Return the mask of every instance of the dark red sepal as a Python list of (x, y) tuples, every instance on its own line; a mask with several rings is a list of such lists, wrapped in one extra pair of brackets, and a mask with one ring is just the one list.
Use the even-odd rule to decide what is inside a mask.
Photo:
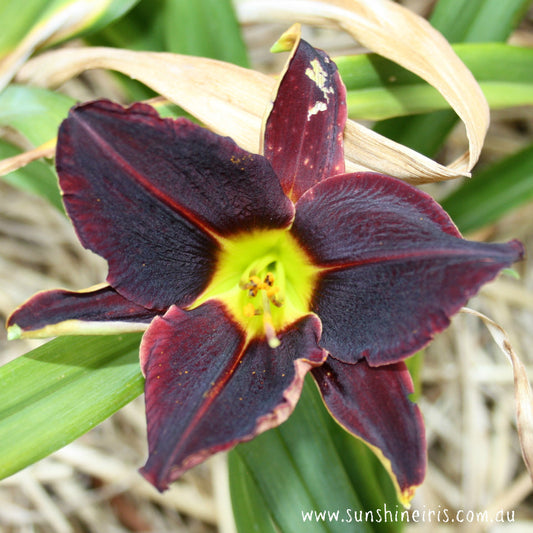
[(232, 319), (222, 303), (212, 300), (191, 311), (184, 311), (174, 306), (163, 316), (155, 319), (145, 334), (141, 344), (141, 364), (146, 377), (145, 391), (149, 449), (149, 459), (140, 472), (159, 490), (164, 490), (186, 470), (201, 462), (214, 453), (227, 449), (283, 422), (292, 411), (299, 397), (305, 373), (312, 367), (321, 364), (326, 354), (316, 345), (320, 332), (320, 321), (312, 315), (304, 317), (277, 334), (282, 343), (275, 349), (270, 348), (265, 339), (253, 339), (247, 342), (243, 331)]
[(280, 179), (284, 190), (294, 202), (308, 189), (325, 178), (344, 172), (343, 133), (347, 115), (346, 104), (346, 91), (335, 65), (323, 51), (316, 49), (301, 39), (280, 82), (272, 109), (266, 121), (264, 136), (264, 154), (269, 159)]
[(491, 280), (503, 269), (522, 258), (524, 248), (517, 240), (498, 245), (463, 240), (449, 218), (439, 205), (426, 194), (396, 179), (372, 173), (342, 175), (328, 179), (308, 191), (297, 204), (297, 213), (292, 232), (309, 254), (314, 263), (325, 268), (317, 282), (310, 307), (321, 319), (324, 328), (320, 345), (340, 360), (353, 363), (364, 357), (373, 366), (399, 361), (427, 344), (435, 334), (448, 326), (451, 318), (483, 284)]
[(156, 315), (165, 313), (165, 309), (148, 309), (138, 305), (126, 299), (109, 286), (101, 286), (93, 290), (71, 291), (59, 289), (40, 292), (33, 296), (13, 312), (8, 319), (7, 328), (16, 325), (24, 331), (38, 330), (45, 327), (71, 320), (76, 320), (84, 322), (130, 322), (149, 323)]
[(105, 258), (109, 264), (108, 282), (127, 298), (147, 307), (168, 307), (173, 304), (184, 306), (190, 304), (205, 288), (213, 275), (219, 246), (217, 236), (234, 234), (245, 230), (278, 228), (290, 225), (294, 212), (293, 205), (283, 192), (276, 176), (266, 158), (241, 150), (231, 139), (219, 136), (184, 119), (161, 119), (152, 107), (144, 104), (136, 104), (127, 109), (108, 101), (97, 101), (73, 108), (59, 130), (56, 162), (65, 205), (83, 245)]
[(396, 480), (402, 503), (408, 503), (417, 487), (424, 480), (426, 465), (426, 445), (423, 419), (417, 405), (410, 401), (408, 397), (414, 390), (409, 372), (403, 362), (377, 367), (371, 367), (363, 360), (355, 364), (343, 363), (330, 356), (322, 366), (311, 371), (320, 389), (326, 406), (336, 420), (348, 431), (363, 440), (375, 450)]

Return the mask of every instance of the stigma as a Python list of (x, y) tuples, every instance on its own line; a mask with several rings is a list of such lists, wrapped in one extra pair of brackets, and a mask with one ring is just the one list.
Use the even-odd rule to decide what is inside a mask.
[[(243, 313), (245, 317), (261, 316), (263, 324), (264, 333), (268, 343), (271, 348), (276, 348), (280, 345), (280, 341), (276, 333), (272, 316), (271, 304), (276, 307), (280, 307), (284, 304), (280, 292), (280, 287), (275, 284), (275, 277), (273, 273), (269, 271), (263, 277), (259, 277), (256, 273), (251, 273), (246, 281), (241, 280), (240, 288), (247, 291), (250, 300), (244, 306)], [(252, 299), (256, 299), (260, 295), (259, 305), (255, 305)]]

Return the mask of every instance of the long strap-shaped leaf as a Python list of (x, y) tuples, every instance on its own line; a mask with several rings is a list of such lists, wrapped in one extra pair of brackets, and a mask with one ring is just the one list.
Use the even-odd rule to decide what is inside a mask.
[[(240, 532), (253, 531), (258, 516), (265, 531), (269, 531), (271, 521), (282, 533), (297, 533), (301, 531), (309, 531), (315, 533), (328, 533), (348, 531), (356, 533), (368, 533), (378, 530), (374, 526), (354, 518), (365, 506), (358, 491), (371, 493), (369, 509), (383, 506), (385, 502), (383, 493), (376, 494), (376, 483), (375, 472), (358, 480), (358, 486), (353, 485), (334, 442), (335, 433), (345, 431), (339, 427), (332, 428), (331, 420), (312, 380), (307, 379), (300, 400), (288, 421), (278, 428), (264, 433), (252, 441), (240, 445), (230, 453), (231, 467), (230, 485), (237, 524)], [(249, 495), (246, 501), (238, 501), (245, 488)], [(394, 507), (394, 501), (386, 500), (390, 509)], [(265, 458), (266, 449), (270, 454)]]
[[(101, 27), (123, 13), (133, 5), (137, 0), (44, 0), (40, 2), (32, 2), (22, 3), (17, 0), (5, 0), (0, 8), (0, 15), (8, 28), (4, 29), (0, 23), (0, 28), (4, 35), (2, 39), (0, 50), (0, 90), (8, 83), (22, 63), (37, 49), (42, 45), (54, 43), (74, 36), (82, 32)], [(26, 26), (28, 18), (34, 22), (30, 27)]]
[[(19, 74), (19, 80), (54, 87), (88, 69), (99, 68), (116, 70), (141, 81), (156, 91), (185, 109), (214, 131), (231, 137), (242, 147), (252, 152), (258, 152), (262, 117), (276, 83), (273, 79), (261, 73), (214, 60), (166, 53), (138, 52), (108, 48), (87, 48), (74, 50), (62, 50), (45, 54), (26, 64)], [(351, 171), (367, 168), (419, 183), (451, 179), (462, 174), (438, 164), (414, 151), (393, 142), (352, 121), (348, 121), (345, 133), (345, 152), (347, 159), (347, 169)]]
[(462, 232), (471, 232), (494, 222), (506, 213), (533, 199), (533, 143), (525, 148), (501, 160), (476, 174), (474, 179), (465, 182), (442, 201), (442, 206), (449, 214)]
[(66, 337), (54, 340), (3, 366), (0, 370), (0, 438), (2, 449), (0, 456), (0, 479), (8, 476), (55, 451), (84, 433), (141, 394), (143, 389), (143, 379), (139, 369), (138, 356), (139, 334), (104, 337)]
[[(399, 116), (448, 109), (449, 105), (436, 89), (408, 70), (376, 54), (359, 54), (334, 58), (346, 87), (348, 112), (354, 119), (378, 120)], [(464, 43), (451, 46), (459, 57), (471, 71), (483, 91), (491, 109), (500, 109), (533, 104), (533, 49), (500, 43)]]

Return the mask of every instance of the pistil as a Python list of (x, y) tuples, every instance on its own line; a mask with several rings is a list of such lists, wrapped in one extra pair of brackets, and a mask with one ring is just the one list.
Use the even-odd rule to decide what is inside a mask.
[(277, 337), (272, 318), (270, 307), (270, 300), (266, 292), (262, 292), (263, 313), (262, 315), (265, 334), (268, 343), (271, 348), (275, 348), (280, 345), (280, 341)]

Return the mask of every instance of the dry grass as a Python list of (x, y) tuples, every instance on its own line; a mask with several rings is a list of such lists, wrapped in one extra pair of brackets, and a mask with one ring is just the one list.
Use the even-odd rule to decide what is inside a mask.
[[(144, 410), (142, 399), (138, 399), (83, 437), (44, 460), (0, 483), (0, 532), (5, 533), (107, 533), (148, 532), (229, 533), (233, 531), (224, 456), (218, 456), (189, 472), (162, 497), (135, 472), (146, 458)], [(456, 510), (490, 511), (492, 517), (499, 510), (514, 511), (513, 524), (440, 524), (435, 521), (409, 525), (413, 531), (529, 531), (533, 526), (533, 486), (522, 462), (516, 433), (512, 370), (480, 322), (470, 316), (456, 316), (451, 327), (428, 348), (422, 376), (424, 393), (420, 401), (426, 420), (429, 449), (428, 478), (415, 497), (414, 507), (421, 511)], [(17, 305), (38, 290), (55, 287), (82, 288), (102, 280), (106, 274), (103, 261), (80, 248), (69, 222), (44, 202), (0, 183), (0, 315), (3, 319)], [(516, 349), (533, 375), (533, 266), (531, 257), (519, 266), (521, 281), (503, 277), (486, 287), (469, 305), (498, 321), (507, 330)], [(529, 110), (514, 110), (495, 114), (483, 158), (492, 161), (530, 141), (533, 134), (533, 113)], [(518, 237), (533, 250), (533, 204), (528, 204), (489, 229), (482, 235), (498, 241)], [(270, 69), (278, 68), (263, 54), (279, 29), (270, 27), (247, 30), (254, 62)], [(5, 363), (39, 343), (28, 341), (5, 342), (5, 332), (0, 332), (0, 363)], [(336, 54), (355, 50), (349, 39), (338, 41), (336, 34), (326, 33), (320, 45)], [(531, 32), (523, 31), (517, 38), (530, 38)], [(454, 150), (453, 137), (447, 149)]]

